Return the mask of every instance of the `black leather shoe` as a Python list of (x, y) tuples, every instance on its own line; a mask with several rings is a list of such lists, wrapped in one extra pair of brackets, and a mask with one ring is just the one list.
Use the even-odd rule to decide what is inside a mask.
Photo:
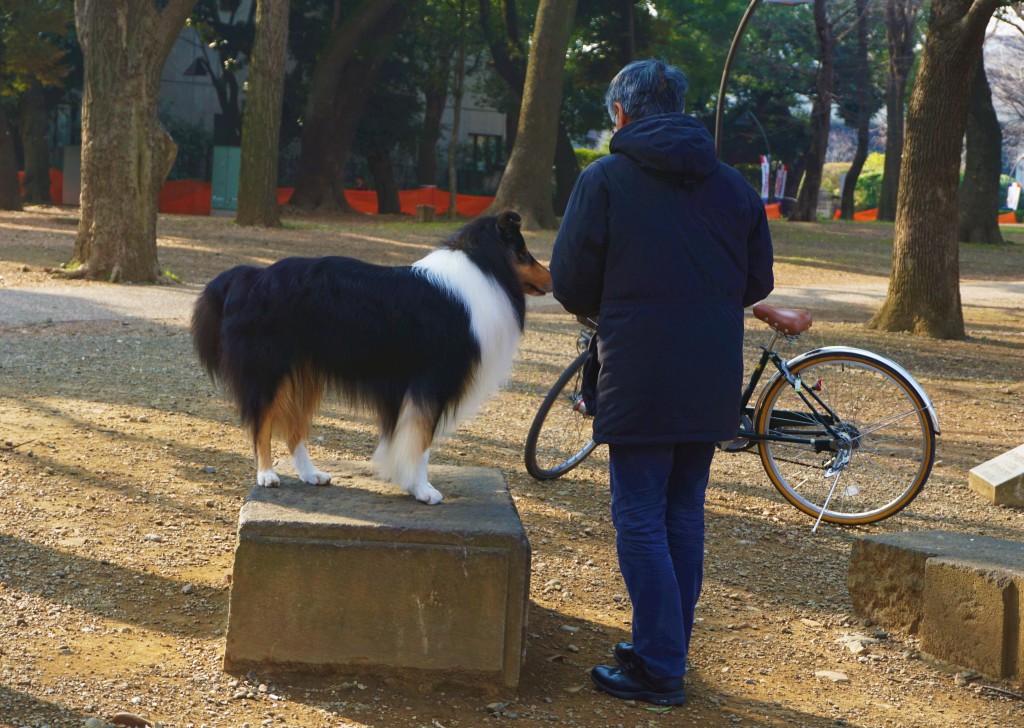
[(636, 654), (632, 643), (626, 642), (618, 642), (613, 649), (613, 653), (616, 661), (620, 667), (627, 669), (634, 666), (636, 662)]
[(608, 694), (621, 699), (639, 700), (657, 705), (679, 705), (687, 702), (681, 678), (656, 678), (646, 675), (639, 665), (628, 669), (600, 665), (591, 670), (591, 677), (596, 686)]

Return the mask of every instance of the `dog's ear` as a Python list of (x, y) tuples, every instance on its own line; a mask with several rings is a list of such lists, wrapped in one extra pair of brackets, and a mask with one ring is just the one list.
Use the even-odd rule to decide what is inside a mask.
[(497, 224), (502, 233), (503, 237), (509, 237), (510, 234), (514, 237), (519, 235), (521, 223), (521, 217), (518, 212), (511, 210), (505, 210), (498, 215), (497, 220)]

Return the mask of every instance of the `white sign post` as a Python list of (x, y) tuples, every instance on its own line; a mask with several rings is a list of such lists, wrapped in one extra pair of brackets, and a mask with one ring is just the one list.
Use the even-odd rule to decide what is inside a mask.
[(1008, 185), (1006, 207), (1011, 210), (1016, 210), (1019, 204), (1021, 193), (1021, 184), (1017, 182), (1013, 182)]

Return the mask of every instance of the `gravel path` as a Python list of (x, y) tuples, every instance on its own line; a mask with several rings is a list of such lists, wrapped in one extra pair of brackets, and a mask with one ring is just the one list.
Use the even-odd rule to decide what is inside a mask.
[[(191, 308), (202, 287), (195, 285), (128, 286), (95, 283), (87, 286), (47, 285), (21, 288), (15, 287), (0, 288), (0, 324), (18, 325), (23, 324), (106, 320), (187, 321), (191, 315)], [(766, 301), (780, 307), (808, 307), (813, 309), (824, 302), (843, 305), (880, 305), (886, 294), (886, 285), (881, 283), (866, 283), (858, 285), (821, 286), (779, 286)], [(1010, 308), (1024, 308), (1024, 281), (962, 281), (961, 296), (964, 305)], [(549, 296), (542, 299), (528, 299), (530, 310), (558, 310), (559, 304)]]

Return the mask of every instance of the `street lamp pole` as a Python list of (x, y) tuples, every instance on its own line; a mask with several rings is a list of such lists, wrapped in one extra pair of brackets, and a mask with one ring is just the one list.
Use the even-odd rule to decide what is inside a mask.
[[(753, 14), (762, 0), (751, 0), (734, 34), (723, 68), (716, 105), (714, 134), (716, 153), (720, 154), (721, 150), (722, 124), (724, 109), (724, 99), (726, 86), (740, 41)], [(763, 0), (768, 3), (785, 5), (806, 4), (814, 0)]]
[(720, 155), (721, 151), (722, 123), (724, 108), (724, 99), (726, 86), (740, 41), (753, 14), (761, 0), (751, 0), (734, 34), (724, 65), (720, 83), (716, 105), (714, 134), (716, 154)]

